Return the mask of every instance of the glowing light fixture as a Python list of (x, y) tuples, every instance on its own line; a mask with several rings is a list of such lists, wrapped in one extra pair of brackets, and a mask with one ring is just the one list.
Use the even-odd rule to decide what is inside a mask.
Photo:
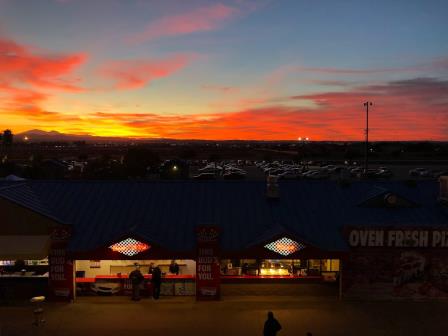
[(150, 247), (149, 245), (136, 240), (132, 238), (128, 238), (114, 244), (109, 247), (112, 251), (117, 252), (118, 252), (127, 256), (133, 256), (145, 251), (149, 249)]
[(265, 248), (284, 256), (287, 256), (305, 248), (305, 246), (304, 245), (293, 240), (285, 237), (282, 238), (275, 241), (265, 245)]

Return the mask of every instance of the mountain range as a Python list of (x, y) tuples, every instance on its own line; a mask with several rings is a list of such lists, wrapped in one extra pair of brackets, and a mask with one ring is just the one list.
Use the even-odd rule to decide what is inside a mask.
[(73, 142), (77, 141), (96, 142), (125, 142), (131, 140), (130, 138), (120, 137), (104, 137), (88, 135), (81, 135), (67, 134), (55, 131), (45, 131), (37, 129), (33, 129), (21, 133), (15, 134), (15, 141), (44, 142)]

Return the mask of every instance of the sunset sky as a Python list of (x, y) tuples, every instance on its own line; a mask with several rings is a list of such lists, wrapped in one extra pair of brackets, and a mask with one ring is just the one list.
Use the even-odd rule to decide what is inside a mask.
[(373, 101), (371, 112), (371, 139), (376, 140), (448, 140), (448, 0), (412, 0), (234, 0), (228, 1), (176, 0), (0, 0), (0, 129), (10, 128), (16, 133), (31, 129), (54, 130), (65, 133), (146, 138), (213, 139), (294, 139), (307, 136), (314, 140), (362, 140), (365, 120), (363, 101)]

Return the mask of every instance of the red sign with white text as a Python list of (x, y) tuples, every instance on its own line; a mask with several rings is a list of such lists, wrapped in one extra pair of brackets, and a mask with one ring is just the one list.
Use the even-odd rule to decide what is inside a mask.
[(49, 253), (49, 277), (50, 299), (61, 301), (71, 301), (74, 297), (74, 276), (73, 274), (74, 270), (73, 261), (67, 257), (67, 253), (66, 249), (71, 235), (70, 227), (62, 226), (58, 226), (53, 229), (51, 236), (51, 247)]
[(219, 252), (219, 232), (216, 227), (208, 226), (197, 227), (196, 236), (197, 234), (197, 249), (196, 272), (196, 294), (197, 300), (220, 300), (220, 275)]

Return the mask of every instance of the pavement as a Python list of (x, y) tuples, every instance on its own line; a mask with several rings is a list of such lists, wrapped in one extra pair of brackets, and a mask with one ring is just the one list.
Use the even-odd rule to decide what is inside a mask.
[(210, 335), (214, 336), (227, 335), (262, 335), (262, 327), (268, 311), (272, 310), (283, 327), (278, 336), (299, 336), (311, 331), (313, 336), (364, 335), (435, 335), (444, 334), (448, 324), (446, 312), (448, 307), (448, 301), (425, 302), (389, 301), (362, 302), (358, 301), (341, 301), (333, 297), (229, 296), (218, 302), (196, 302), (193, 297), (163, 297), (158, 301), (147, 298), (137, 302), (130, 301), (128, 297), (88, 297), (78, 298), (74, 304), (65, 304), (45, 303), (45, 325), (38, 327), (32, 326), (32, 309), (29, 305), (0, 307), (0, 336), (57, 335), (71, 336), (104, 335), (112, 336), (129, 335)]

